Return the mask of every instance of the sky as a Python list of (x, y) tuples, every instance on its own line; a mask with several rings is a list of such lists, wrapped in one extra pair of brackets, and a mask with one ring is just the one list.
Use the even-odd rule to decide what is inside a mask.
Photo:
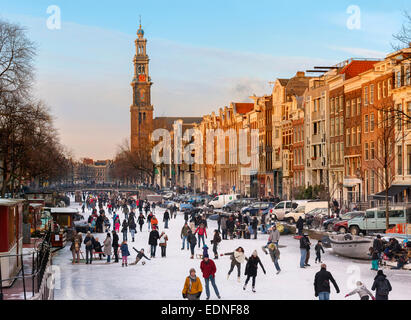
[[(35, 95), (51, 107), (62, 142), (77, 159), (84, 157), (99, 159), (113, 158), (120, 144), (130, 136), (130, 106), (132, 102), (131, 82), (133, 75), (134, 42), (141, 14), (150, 60), (150, 75), (153, 82), (152, 101), (155, 116), (202, 116), (234, 102), (250, 101), (248, 96), (269, 94), (272, 89), (269, 82), (294, 76), (297, 71), (305, 71), (317, 65), (333, 65), (352, 57), (381, 58), (392, 51), (392, 34), (398, 32), (404, 20), (403, 11), (411, 9), (409, 1), (366, 0), (304, 1), (257, 0), (253, 1), (233, 0), (216, 1), (156, 0), (101, 0), (97, 1), (59, 0), (0, 0), (0, 18), (26, 27), (29, 36), (37, 45)], [(61, 29), (49, 29), (47, 23), (52, 14), (46, 10), (53, 5), (61, 10)]]

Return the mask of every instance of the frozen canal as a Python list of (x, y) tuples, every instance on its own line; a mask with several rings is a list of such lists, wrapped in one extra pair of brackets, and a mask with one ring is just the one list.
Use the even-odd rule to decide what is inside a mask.
[[(170, 221), (169, 229), (165, 229), (169, 239), (166, 258), (161, 258), (160, 247), (157, 248), (157, 257), (145, 263), (122, 268), (121, 263), (113, 264), (103, 264), (100, 260), (93, 265), (79, 264), (72, 265), (69, 244), (54, 257), (53, 264), (60, 266), (57, 270), (61, 275), (55, 280), (60, 288), (55, 290), (55, 300), (144, 299), (182, 299), (181, 292), (190, 268), (194, 267), (203, 284), (203, 293), (200, 299), (205, 299), (204, 283), (200, 269), (200, 259), (191, 260), (189, 251), (181, 249), (180, 233), (184, 222), (182, 213), (178, 213), (177, 218)], [(229, 252), (241, 245), (245, 250), (246, 256), (250, 256), (253, 250), (257, 249), (258, 253), (267, 272), (266, 276), (259, 267), (256, 283), (256, 293), (251, 292), (251, 281), (246, 291), (242, 289), (245, 279), (244, 272), (245, 264), (242, 265), (241, 283), (237, 282), (236, 268), (227, 281), (227, 275), (230, 265), (229, 256), (219, 257), (215, 262), (217, 267), (216, 280), (217, 286), (223, 299), (260, 299), (285, 300), (289, 299), (308, 300), (315, 299), (313, 286), (314, 276), (321, 266), (314, 263), (315, 256), (313, 239), (310, 260), (311, 267), (299, 269), (299, 242), (291, 236), (282, 236), (280, 240), (280, 264), (282, 271), (278, 276), (269, 255), (264, 254), (261, 248), (266, 242), (268, 236), (258, 234), (258, 240), (224, 240), (219, 246), (219, 253)], [(355, 288), (355, 282), (360, 279), (370, 290), (376, 272), (370, 270), (371, 262), (351, 260), (333, 255), (331, 249), (326, 249), (323, 260), (339, 285), (341, 291), (338, 295), (331, 284), (331, 299), (344, 299), (345, 294)], [(385, 269), (384, 272), (392, 284), (393, 290), (390, 295), (390, 299), (411, 299), (411, 271)], [(130, 253), (129, 262), (134, 261), (136, 253), (132, 248), (143, 249), (149, 257), (148, 233), (146, 223), (142, 233), (138, 232), (134, 243), (128, 241)], [(218, 223), (209, 220), (208, 235), (206, 242), (209, 247), (210, 258), (213, 258), (211, 239)], [(163, 229), (162, 214), (164, 210), (157, 208), (156, 215), (159, 221), (160, 233)], [(105, 234), (96, 235), (102, 244), (105, 238)], [(211, 299), (217, 299), (211, 287)], [(357, 294), (346, 299), (359, 299)], [(196, 253), (203, 253), (197, 246)], [(123, 237), (119, 234), (120, 243)], [(88, 217), (89, 211), (84, 216)], [(84, 251), (84, 243), (81, 250)]]

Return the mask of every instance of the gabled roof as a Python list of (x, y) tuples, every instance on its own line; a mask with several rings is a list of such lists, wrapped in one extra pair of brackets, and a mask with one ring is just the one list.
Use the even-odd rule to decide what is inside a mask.
[(346, 66), (339, 71), (340, 74), (345, 74), (345, 81), (373, 68), (374, 64), (375, 64), (379, 61), (376, 60), (353, 60)]
[(289, 80), (290, 79), (277, 79), (280, 83), (282, 86), (286, 86)]

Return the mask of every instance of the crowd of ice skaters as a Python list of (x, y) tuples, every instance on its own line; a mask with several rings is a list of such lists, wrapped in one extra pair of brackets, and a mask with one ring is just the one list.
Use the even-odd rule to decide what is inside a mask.
[[(80, 263), (81, 248), (84, 244), (86, 256), (86, 264), (93, 264), (93, 255), (101, 260), (104, 256), (108, 265), (114, 257), (113, 263), (119, 263), (119, 256), (121, 252), (122, 267), (128, 267), (130, 254), (127, 235), (131, 234), (131, 242), (134, 242), (138, 224), (141, 233), (145, 224), (149, 232), (150, 259), (146, 254), (143, 248), (139, 250), (133, 247), (137, 254), (135, 260), (129, 265), (137, 265), (143, 258), (149, 260), (156, 257), (156, 250), (159, 245), (161, 249), (161, 257), (166, 258), (168, 236), (165, 231), (159, 232), (159, 221), (155, 214), (156, 204), (139, 199), (116, 197), (110, 199), (106, 194), (94, 195), (90, 194), (85, 197), (82, 209), (84, 214), (86, 206), (92, 212), (88, 219), (89, 229), (84, 238), (82, 233), (75, 233), (70, 248), (73, 257), (72, 264)], [(254, 217), (233, 215), (227, 218), (223, 216), (218, 219), (218, 229), (214, 230), (211, 242), (214, 260), (221, 256), (230, 256), (230, 266), (227, 276), (227, 280), (233, 271), (237, 269), (237, 280), (241, 283), (241, 268), (244, 263), (246, 279), (242, 290), (246, 290), (250, 279), (252, 284), (252, 291), (256, 292), (256, 282), (258, 266), (266, 275), (266, 271), (255, 249), (248, 258), (242, 247), (238, 247), (232, 252), (218, 254), (218, 245), (223, 240), (232, 239), (236, 237), (250, 238), (250, 234), (257, 238), (257, 230), (258, 220)], [(194, 259), (195, 247), (202, 248), (202, 254), (196, 256), (201, 259), (200, 268), (205, 283), (206, 299), (210, 299), (210, 282), (219, 300), (221, 297), (215, 279), (217, 269), (214, 262), (209, 256), (209, 249), (204, 240), (208, 238), (207, 231), (207, 219), (206, 215), (184, 212), (184, 218), (185, 222), (181, 230), (182, 250), (190, 250), (191, 254), (190, 258)], [(358, 281), (356, 289), (346, 294), (345, 297), (358, 294), (361, 300), (387, 300), (392, 287), (382, 270), (378, 270), (378, 261), (381, 257), (377, 254), (372, 261), (372, 270), (377, 270), (377, 274), (370, 290), (376, 291), (375, 296), (362, 282)], [(314, 248), (316, 257), (314, 262), (321, 264), (320, 271), (316, 273), (314, 280), (314, 294), (321, 300), (330, 300), (330, 281), (338, 294), (340, 290), (335, 280), (321, 259), (321, 254), (325, 252), (319, 239)], [(261, 248), (265, 254), (269, 254), (276, 270), (277, 275), (282, 271), (279, 264), (280, 256), (279, 244), (280, 238), (280, 233), (274, 224), (266, 230), (269, 235), (267, 244)], [(182, 295), (184, 299), (199, 300), (203, 290), (201, 281), (192, 267), (183, 285)], [(308, 234), (299, 231), (300, 237), (300, 268), (310, 267), (309, 263), (311, 244)], [(164, 230), (168, 228), (169, 220), (177, 217), (177, 207), (173, 206), (163, 213)], [(378, 252), (381, 245), (381, 238), (376, 238), (373, 251)], [(101, 243), (98, 237), (94, 237), (93, 233), (106, 233), (106, 239)], [(124, 215), (124, 219), (120, 222), (119, 209)], [(249, 227), (244, 229), (235, 228), (245, 224)], [(120, 243), (119, 234), (123, 235)], [(115, 227), (110, 233), (111, 226)]]

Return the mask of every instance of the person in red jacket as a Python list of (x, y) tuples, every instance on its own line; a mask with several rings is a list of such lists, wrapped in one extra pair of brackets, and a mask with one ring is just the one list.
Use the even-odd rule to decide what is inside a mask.
[(200, 249), (201, 243), (201, 238), (203, 241), (203, 245), (205, 245), (205, 242), (204, 235), (206, 239), (207, 237), (206, 229), (204, 225), (205, 224), (200, 224), (195, 231), (194, 234), (197, 234), (198, 232), (198, 246)]
[(211, 283), (218, 298), (219, 299), (221, 299), (218, 289), (216, 285), (215, 280), (216, 267), (214, 261), (210, 259), (209, 258), (208, 254), (205, 254), (202, 261), (200, 265), (200, 268), (203, 274), (203, 276), (205, 280), (205, 285), (207, 298), (205, 299), (209, 300), (210, 296), (209, 282), (211, 281)]

